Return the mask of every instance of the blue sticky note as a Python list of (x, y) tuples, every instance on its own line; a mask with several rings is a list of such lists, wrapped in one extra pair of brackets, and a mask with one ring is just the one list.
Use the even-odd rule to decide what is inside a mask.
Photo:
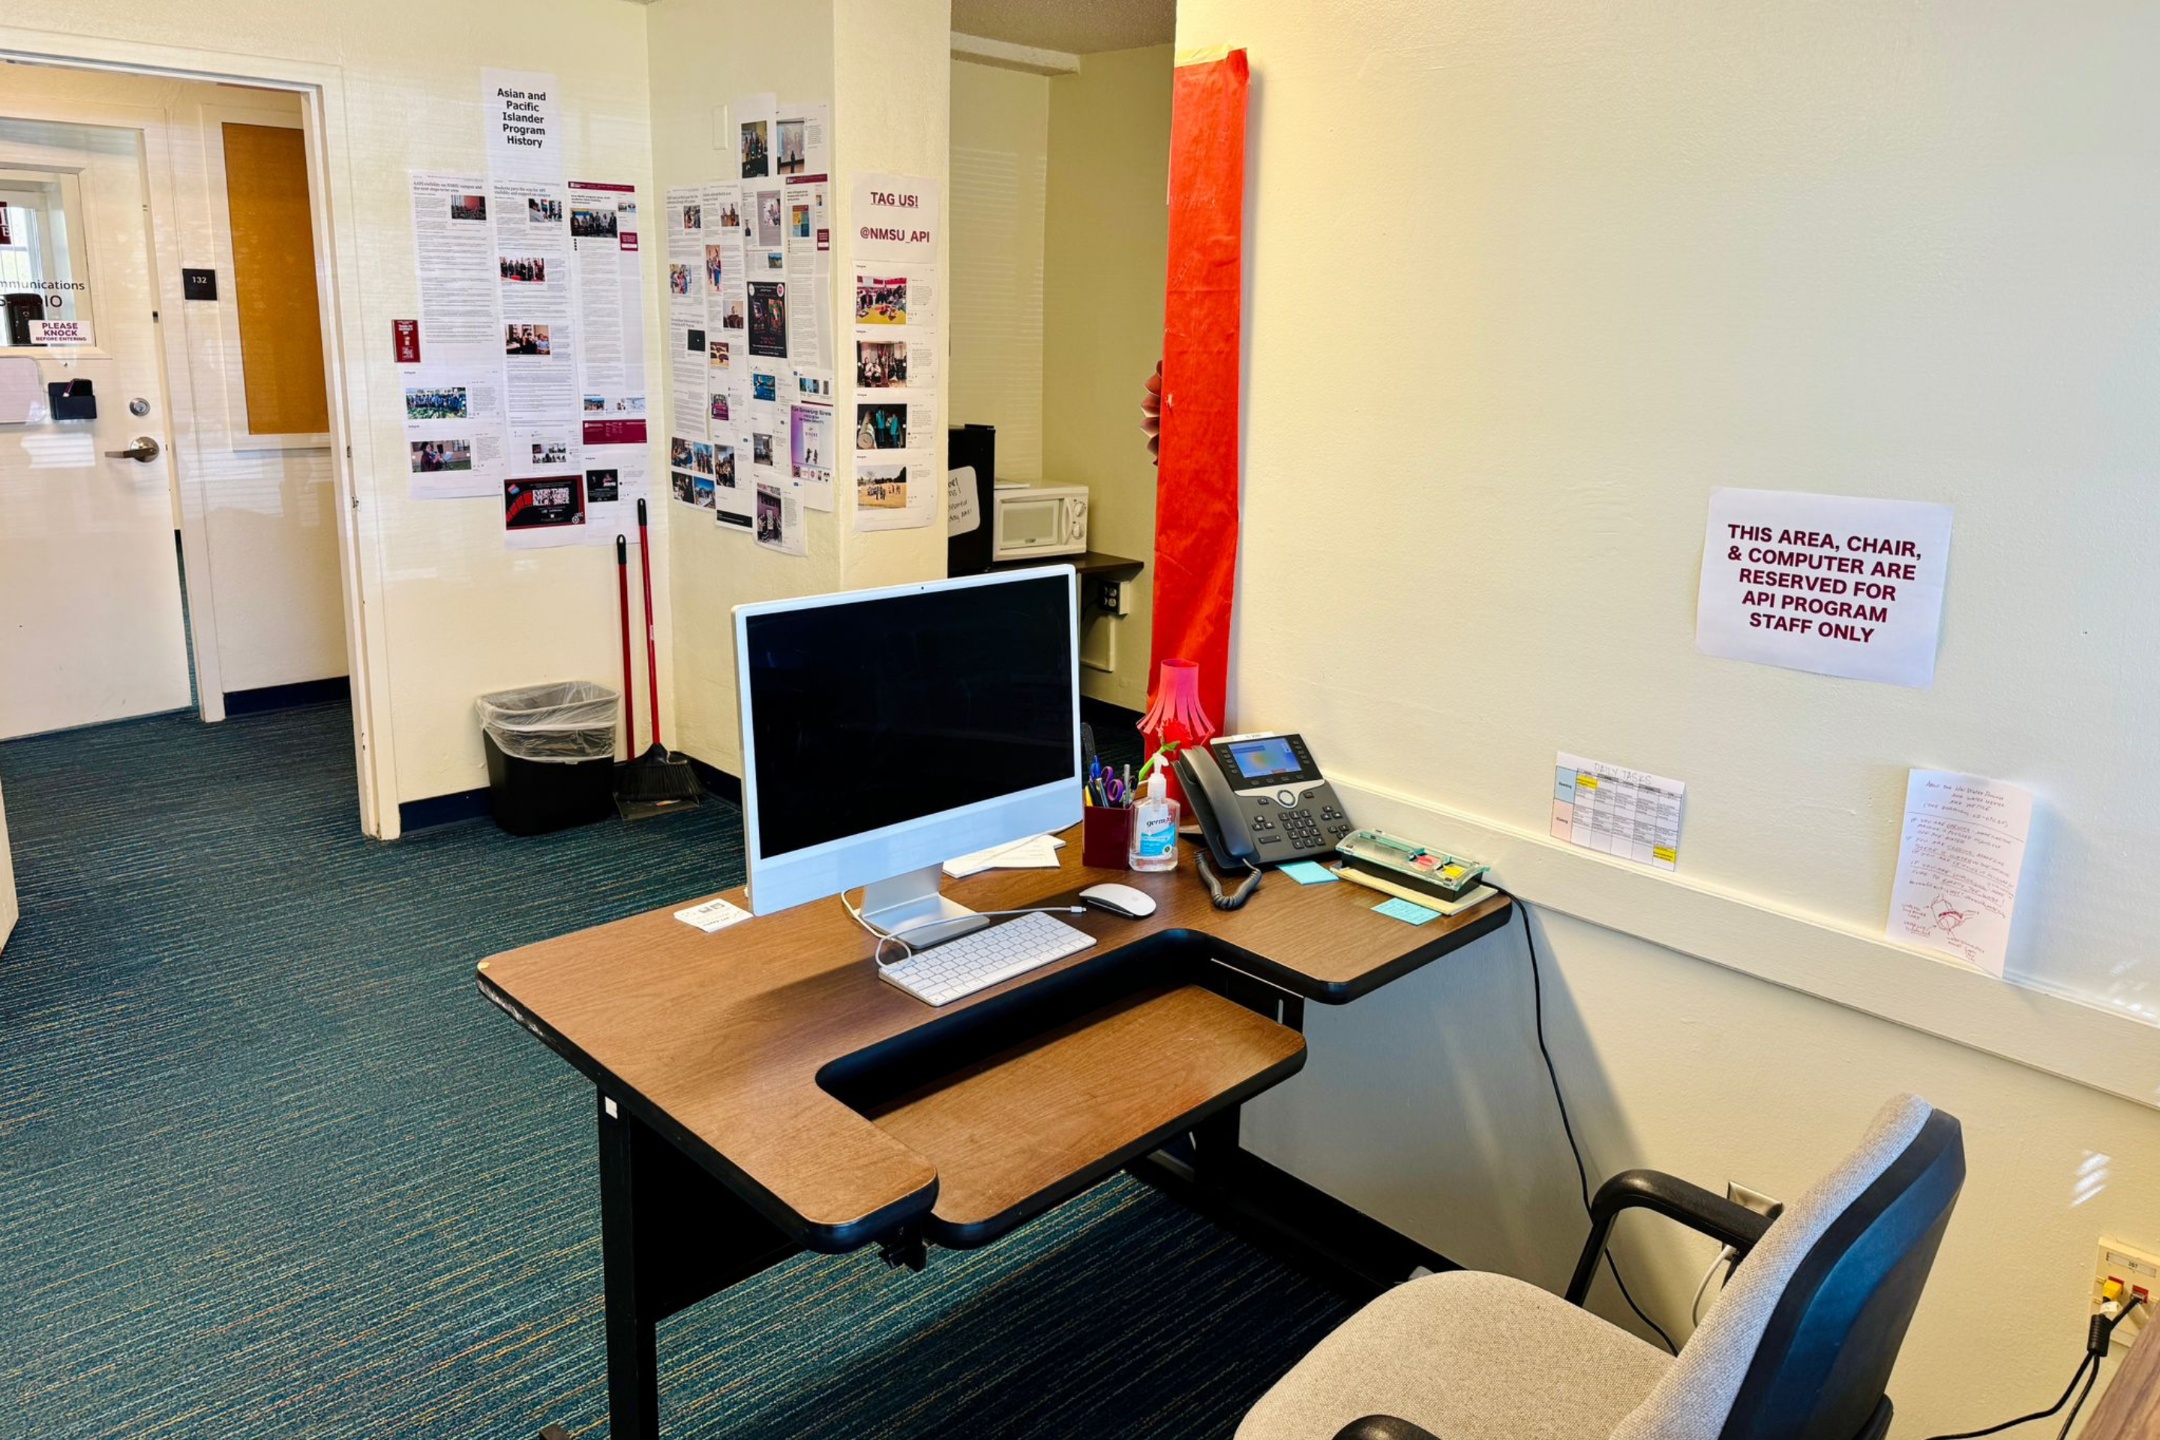
[(1439, 913), (1401, 898), (1392, 898), (1373, 907), (1377, 912), (1414, 925), (1421, 925), (1439, 917)]
[(1338, 882), (1338, 875), (1316, 862), (1308, 860), (1286, 864), (1280, 867), (1282, 872), (1294, 879), (1301, 885), (1307, 885)]

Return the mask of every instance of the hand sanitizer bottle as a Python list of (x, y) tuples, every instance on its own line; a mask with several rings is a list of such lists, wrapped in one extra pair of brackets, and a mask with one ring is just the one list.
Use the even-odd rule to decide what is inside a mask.
[(1179, 803), (1167, 795), (1165, 770), (1159, 765), (1151, 774), (1145, 793), (1134, 803), (1128, 863), (1131, 870), (1155, 872), (1170, 871), (1177, 869), (1177, 837), (1180, 809)]

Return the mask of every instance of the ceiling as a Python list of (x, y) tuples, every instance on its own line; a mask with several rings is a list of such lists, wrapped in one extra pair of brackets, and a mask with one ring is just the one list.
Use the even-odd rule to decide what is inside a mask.
[(1081, 55), (1171, 43), (1175, 33), (1175, 0), (952, 0), (951, 28), (956, 33)]

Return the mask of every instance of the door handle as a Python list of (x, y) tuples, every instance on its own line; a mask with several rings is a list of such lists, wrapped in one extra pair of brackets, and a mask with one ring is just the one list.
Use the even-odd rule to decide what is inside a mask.
[(104, 452), (107, 458), (116, 458), (132, 460), (141, 463), (148, 463), (156, 459), (162, 451), (158, 441), (152, 437), (140, 436), (132, 447), (116, 451)]

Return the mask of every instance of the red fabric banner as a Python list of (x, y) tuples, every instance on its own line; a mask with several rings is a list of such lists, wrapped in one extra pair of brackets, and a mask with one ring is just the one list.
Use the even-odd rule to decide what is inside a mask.
[(1225, 708), (1240, 515), (1240, 387), (1243, 207), (1248, 66), (1243, 49), (1215, 61), (1179, 66), (1174, 75), (1162, 409), (1153, 602), (1151, 688), (1164, 658), (1186, 658), (1200, 665), (1200, 699), (1219, 731), (1230, 728)]

